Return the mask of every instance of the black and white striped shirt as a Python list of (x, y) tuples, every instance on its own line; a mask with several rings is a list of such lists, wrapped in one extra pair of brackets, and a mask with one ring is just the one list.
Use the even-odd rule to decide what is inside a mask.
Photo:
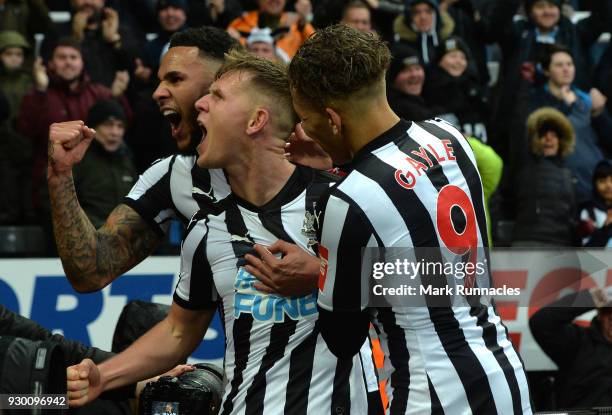
[[(315, 255), (314, 247), (318, 217), (317, 200), (333, 184), (331, 175), (297, 166), (290, 179), (277, 196), (263, 207), (256, 207), (232, 194), (222, 201), (223, 209), (215, 212), (204, 208), (192, 218), (183, 242), (180, 279), (173, 300), (182, 307), (192, 309), (221, 308), (226, 335), (225, 370), (227, 381), (220, 414), (367, 414), (367, 388), (360, 357), (339, 360), (329, 351), (321, 336), (317, 322), (316, 291), (304, 297), (290, 298), (267, 294), (256, 290), (252, 284), (257, 280), (244, 269), (244, 254), (251, 252), (254, 243), (270, 245), (279, 239), (295, 244)], [(369, 362), (372, 371), (370, 350)]]
[(129, 206), (151, 225), (152, 229), (162, 236), (167, 232), (170, 219), (177, 218), (186, 225), (190, 218), (202, 207), (213, 208), (221, 200), (228, 196), (231, 191), (223, 170), (219, 169), (204, 169), (197, 166), (196, 162), (197, 156), (174, 155), (163, 159), (158, 160), (142, 174), (127, 196), (123, 199), (123, 203)]
[[(319, 251), (323, 261), (318, 302), (320, 308), (329, 312), (321, 315), (321, 327), (328, 340), (326, 319), (342, 318), (341, 313), (364, 313), (366, 309), (379, 331), (388, 369), (391, 374), (387, 392), (390, 399), (390, 414), (416, 414), (439, 413), (456, 414), (531, 413), (529, 394), (523, 365), (507, 336), (507, 332), (493, 306), (453, 307), (368, 307), (361, 290), (369, 286), (370, 273), (361, 272), (362, 247), (411, 247), (453, 248), (453, 234), (472, 232), (471, 237), (478, 247), (488, 247), (483, 191), (473, 152), (464, 137), (450, 125), (440, 120), (416, 123), (402, 121), (374, 140), (356, 154), (349, 175), (322, 198), (321, 205), (324, 210), (319, 237)], [(451, 210), (457, 205), (464, 214), (457, 215)], [(334, 349), (344, 345), (329, 344)]]

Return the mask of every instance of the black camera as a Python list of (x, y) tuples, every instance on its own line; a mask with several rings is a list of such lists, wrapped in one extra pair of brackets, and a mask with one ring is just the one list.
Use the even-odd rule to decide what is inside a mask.
[(162, 376), (155, 382), (149, 382), (141, 393), (139, 401), (139, 415), (216, 415), (219, 411), (223, 393), (223, 371), (215, 365), (201, 363), (194, 365), (195, 371), (187, 372), (177, 377)]

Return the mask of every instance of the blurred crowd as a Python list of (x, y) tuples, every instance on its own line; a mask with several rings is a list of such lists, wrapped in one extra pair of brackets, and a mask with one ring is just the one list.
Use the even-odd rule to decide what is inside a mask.
[[(51, 123), (80, 119), (97, 130), (96, 141), (74, 173), (77, 197), (95, 226), (99, 226), (136, 181), (139, 174), (158, 158), (177, 152), (170, 130), (179, 123), (180, 113), (161, 113), (152, 96), (158, 82), (157, 71), (171, 35), (191, 26), (210, 25), (224, 28), (250, 52), (264, 58), (288, 62), (304, 40), (318, 29), (340, 21), (386, 39), (394, 57), (387, 75), (388, 99), (394, 111), (407, 120), (420, 121), (437, 116), (455, 125), (468, 137), (476, 156), (490, 212), (490, 233), (494, 245), (530, 247), (563, 246), (612, 247), (612, 124), (610, 95), (612, 91), (612, 46), (606, 38), (612, 27), (612, 0), (167, 0), (0, 0), (0, 225), (40, 225), (50, 233), (49, 205), (46, 178), (48, 129)], [(52, 12), (64, 11), (68, 19), (51, 18)]]

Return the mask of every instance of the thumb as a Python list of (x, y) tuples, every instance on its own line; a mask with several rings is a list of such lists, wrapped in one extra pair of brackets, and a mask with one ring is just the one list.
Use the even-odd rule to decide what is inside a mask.
[(92, 366), (96, 366), (95, 365), (90, 359), (84, 359), (77, 367), (78, 372), (81, 379), (87, 379), (89, 376), (91, 369), (92, 371)]
[(85, 140), (90, 140), (94, 138), (96, 134), (96, 130), (88, 127), (89, 126), (83, 125), (81, 127), (81, 132)]

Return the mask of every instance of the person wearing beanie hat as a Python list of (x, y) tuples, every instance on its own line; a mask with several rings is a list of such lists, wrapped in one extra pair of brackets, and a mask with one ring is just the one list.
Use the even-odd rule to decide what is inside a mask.
[(531, 157), (520, 171), (516, 180), (517, 197), (516, 220), (513, 235), (513, 246), (527, 247), (576, 246), (577, 207), (572, 173), (564, 166), (564, 159), (574, 151), (575, 133), (571, 123), (564, 114), (553, 108), (547, 107), (535, 111), (528, 117), (527, 124), (528, 137), (531, 143)]
[(33, 80), (31, 73), (24, 67), (24, 63), (31, 49), (30, 45), (27, 41), (20, 33), (13, 31), (2, 31), (0, 34), (0, 88), (4, 93), (9, 103), (10, 113), (10, 119), (14, 122), (18, 114), (18, 110), (23, 97), (32, 86)]
[(143, 59), (137, 58), (135, 74), (140, 81), (146, 84), (155, 79), (155, 75), (159, 67), (160, 61), (164, 51), (167, 50), (170, 38), (174, 33), (182, 31), (186, 28), (188, 6), (186, 0), (158, 0), (156, 4), (157, 15), (156, 15), (159, 26), (156, 37), (148, 41), (144, 46), (144, 54)]
[(437, 106), (445, 109), (440, 117), (453, 124), (465, 135), (476, 138), (484, 143), (488, 142), (487, 126), (489, 122), (489, 115), (487, 99), (485, 89), (480, 83), (476, 68), (473, 64), (470, 49), (460, 37), (452, 36), (441, 43), (437, 53), (437, 63), (429, 68), (424, 88), (423, 96), (428, 105)]
[(425, 71), (418, 52), (406, 44), (400, 43), (396, 43), (391, 50), (392, 58), (387, 74), (387, 96), (389, 104), (394, 111), (401, 117), (408, 120), (416, 121), (420, 121), (432, 118), (444, 112), (442, 108), (431, 107), (427, 105), (422, 95), (423, 87), (425, 80)]
[[(538, 58), (545, 46), (553, 43), (566, 45), (574, 58), (577, 85), (588, 92), (591, 87), (591, 74), (589, 49), (608, 28), (608, 23), (612, 15), (612, 0), (600, 0), (591, 2), (591, 11), (590, 16), (575, 23), (564, 16), (558, 6), (559, 0), (529, 0), (525, 3), (515, 1), (490, 1), (492, 9), (487, 23), (490, 28), (490, 38), (501, 46), (503, 58), (500, 73), (501, 84), (496, 113), (493, 117), (494, 136), (498, 145), (503, 151), (502, 156), (510, 161), (512, 168), (521, 162), (513, 156), (519, 153), (524, 146), (512, 134), (523, 127), (524, 110), (527, 106), (524, 98), (539, 79), (536, 78)], [(515, 19), (520, 3), (526, 5), (527, 19)]]
[(290, 61), (289, 57), (284, 52), (281, 48), (276, 48), (274, 39), (272, 36), (272, 30), (266, 27), (264, 28), (254, 28), (246, 39), (246, 50), (254, 55), (268, 60), (275, 61), (280, 60), (286, 63)]
[(74, 167), (73, 172), (74, 183), (79, 202), (88, 217), (96, 228), (100, 227), (105, 222), (108, 215), (130, 190), (139, 176), (133, 163), (131, 153), (124, 143), (124, 136), (126, 129), (126, 116), (121, 104), (113, 100), (101, 100), (90, 108), (87, 118), (87, 125), (95, 129), (96, 134), (94, 139), (81, 162)]
[(580, 235), (582, 238), (582, 245), (588, 247), (612, 247), (612, 162), (609, 160), (602, 160), (596, 165), (593, 175), (593, 199), (585, 204), (582, 209), (580, 215)]
[(455, 23), (451, 16), (445, 11), (440, 11), (438, 0), (405, 0), (405, 10), (403, 15), (399, 15), (395, 20), (393, 25), (395, 36), (397, 41), (405, 43), (417, 50), (425, 66), (428, 66), (436, 61), (436, 49), (442, 41), (448, 38), (455, 31)]

